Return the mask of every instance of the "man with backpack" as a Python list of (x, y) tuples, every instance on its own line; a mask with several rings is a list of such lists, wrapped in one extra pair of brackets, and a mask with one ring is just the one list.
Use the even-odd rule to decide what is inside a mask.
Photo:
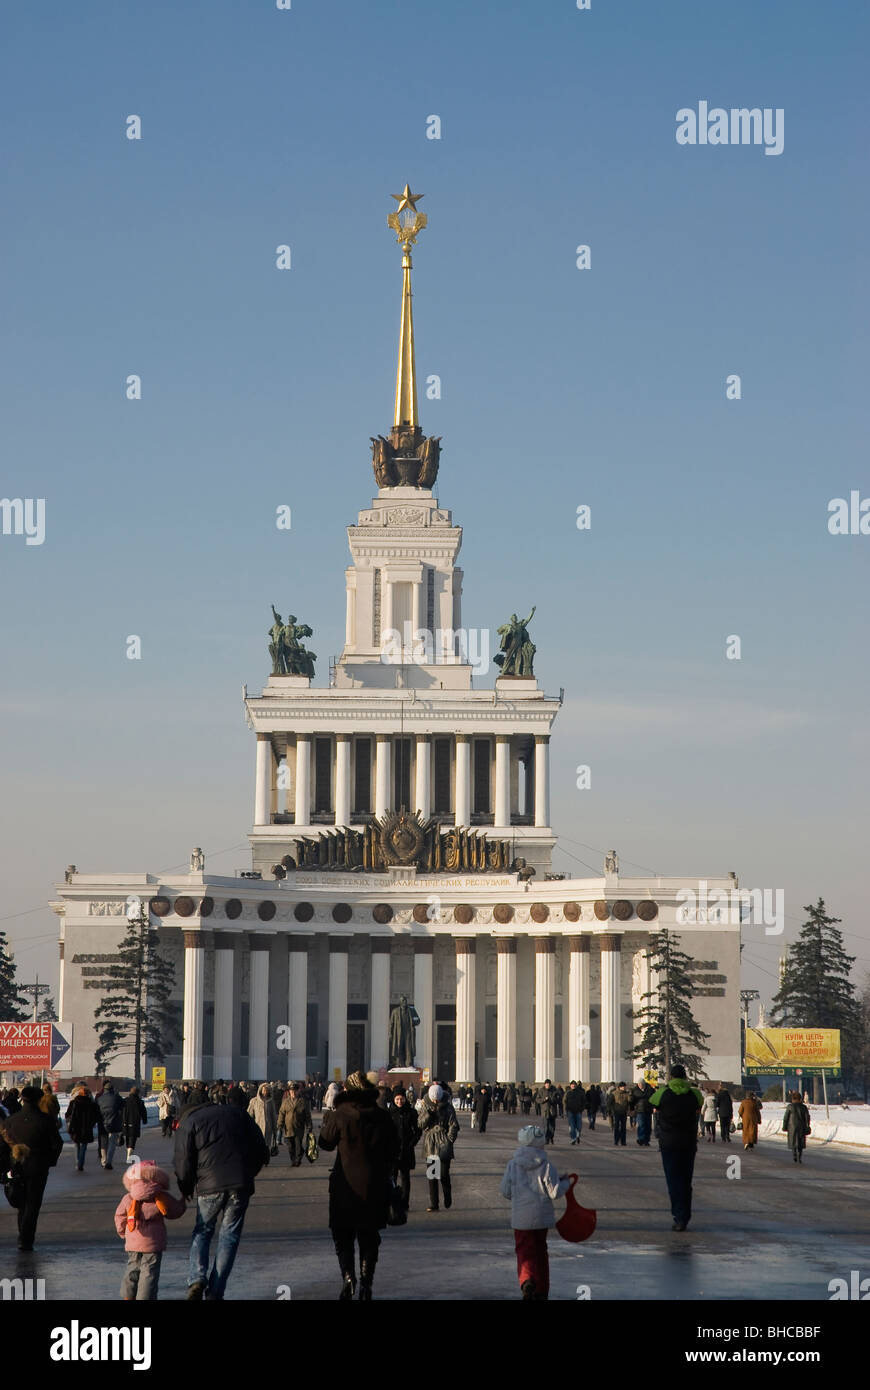
[(657, 1131), (663, 1167), (671, 1203), (674, 1231), (685, 1231), (691, 1218), (692, 1180), (698, 1137), (698, 1118), (703, 1106), (702, 1093), (688, 1083), (684, 1066), (678, 1064), (671, 1067), (671, 1079), (667, 1084), (658, 1088), (650, 1098), (650, 1105), (658, 1114)]

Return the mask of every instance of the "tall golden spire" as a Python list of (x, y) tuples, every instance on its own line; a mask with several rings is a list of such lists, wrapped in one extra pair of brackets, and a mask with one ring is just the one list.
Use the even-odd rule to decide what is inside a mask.
[(426, 215), (417, 211), (416, 203), (425, 195), (412, 193), (407, 182), (402, 194), (390, 195), (399, 203), (396, 211), (388, 216), (388, 225), (395, 231), (403, 252), (402, 265), (403, 276), (394, 425), (415, 428), (419, 425), (418, 419), (411, 281), (412, 260), (410, 248), (415, 243), (417, 234), (428, 224)]

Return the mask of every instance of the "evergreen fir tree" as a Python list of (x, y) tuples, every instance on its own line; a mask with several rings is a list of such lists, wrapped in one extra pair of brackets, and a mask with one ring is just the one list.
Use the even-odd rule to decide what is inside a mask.
[(158, 1063), (163, 1062), (173, 1034), (174, 1020), (169, 1001), (174, 987), (175, 967), (160, 956), (159, 932), (151, 927), (148, 909), (139, 904), (128, 917), (126, 934), (119, 946), (119, 962), (107, 968), (107, 976), (112, 982), (94, 1012), (99, 1039), (95, 1057), (97, 1075), (105, 1075), (111, 1061), (121, 1053), (133, 1052), (135, 1084), (140, 1084), (143, 1052)]
[(710, 1052), (706, 1042), (710, 1035), (702, 1030), (693, 1016), (691, 1002), (694, 987), (688, 972), (693, 958), (678, 947), (671, 933), (665, 930), (650, 935), (648, 950), (649, 964), (658, 976), (658, 988), (643, 994), (644, 1006), (635, 1013), (635, 1022), (641, 1027), (641, 1038), (637, 1045), (625, 1054), (627, 1058), (641, 1061), (645, 1068), (655, 1068), (669, 1075), (671, 1067), (676, 1064), (683, 1065), (690, 1076), (704, 1077), (702, 1054)]
[(826, 914), (824, 900), (820, 898), (815, 906), (806, 905), (804, 909), (810, 916), (801, 928), (797, 941), (789, 945), (780, 988), (771, 1003), (771, 1021), (774, 1026), (841, 1029), (842, 1072), (858, 1061), (861, 1028), (860, 1007), (850, 975), (855, 958), (846, 952), (843, 945), (843, 934), (836, 928), (840, 920)]
[(9, 951), (5, 933), (0, 932), (0, 1021), (14, 1022), (27, 1020), (29, 1016), (26, 1007), (27, 1001), (20, 992), (16, 983), (16, 966)]
[(47, 995), (43, 1001), (40, 1007), (37, 1018), (38, 1021), (57, 1021), (57, 1014), (52, 995)]

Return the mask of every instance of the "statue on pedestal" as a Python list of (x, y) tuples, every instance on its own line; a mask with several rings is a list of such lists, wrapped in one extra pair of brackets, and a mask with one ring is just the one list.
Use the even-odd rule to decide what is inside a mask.
[(501, 676), (514, 676), (529, 677), (533, 676), (533, 662), (536, 649), (529, 636), (527, 628), (536, 610), (534, 605), (526, 620), (519, 620), (515, 612), (511, 616), (509, 622), (498, 628), (497, 632), (501, 639), (500, 651), (494, 656), (494, 661), (501, 669)]
[(399, 1005), (391, 1011), (389, 1023), (389, 1045), (390, 1067), (409, 1068), (414, 1067), (416, 1029), (420, 1024), (420, 1018), (413, 1006), (409, 1005), (406, 996), (402, 994)]
[(299, 638), (313, 636), (312, 628), (304, 624), (297, 624), (295, 615), (289, 614), (286, 624), (272, 604), (274, 622), (269, 631), (270, 641), (269, 650), (272, 661), (272, 675), (289, 675), (313, 677), (316, 655), (303, 647)]

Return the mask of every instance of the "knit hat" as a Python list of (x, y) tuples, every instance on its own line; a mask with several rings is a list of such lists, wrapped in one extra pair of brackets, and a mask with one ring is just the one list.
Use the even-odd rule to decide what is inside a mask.
[(444, 1093), (441, 1087), (436, 1084), (432, 1084), (428, 1090), (428, 1099), (434, 1103), (437, 1103), (441, 1101)]
[(345, 1086), (347, 1090), (370, 1090), (375, 1089), (364, 1072), (359, 1070), (348, 1075), (345, 1081)]
[(544, 1148), (546, 1140), (545, 1133), (538, 1125), (528, 1125), (522, 1127), (518, 1132), (517, 1138), (520, 1145), (538, 1148)]

